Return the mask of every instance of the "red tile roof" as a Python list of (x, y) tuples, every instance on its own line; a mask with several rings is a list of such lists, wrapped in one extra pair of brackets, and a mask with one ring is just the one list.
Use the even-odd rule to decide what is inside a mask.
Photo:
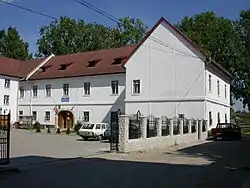
[(0, 75), (4, 75), (14, 77), (20, 78), (24, 77), (32, 70), (37, 66), (43, 61), (43, 59), (35, 60), (22, 61), (9, 58), (5, 57), (0, 57)]
[[(40, 69), (29, 78), (29, 80), (50, 79), (67, 77), (88, 76), (97, 75), (114, 74), (125, 73), (125, 69), (122, 64), (135, 48), (135, 46), (126, 46), (121, 48), (109, 49), (101, 50), (74, 54), (58, 56), (52, 58), (43, 66), (45, 70), (44, 72)], [(115, 58), (120, 58), (122, 59), (120, 64), (114, 64)], [(93, 67), (88, 67), (89, 62), (96, 65)], [(66, 66), (66, 70), (59, 70), (62, 66)], [(96, 61), (96, 64), (92, 62)]]

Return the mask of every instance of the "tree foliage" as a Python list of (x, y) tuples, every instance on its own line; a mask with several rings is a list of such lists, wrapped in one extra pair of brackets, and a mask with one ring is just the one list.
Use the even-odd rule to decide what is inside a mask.
[(143, 36), (146, 32), (147, 27), (143, 23), (140, 19), (133, 19), (128, 17), (120, 19), (120, 23), (119, 23), (114, 27), (107, 27), (101, 24), (93, 23), (87, 23), (83, 20), (79, 20), (77, 21), (71, 18), (67, 17), (61, 17), (60, 20), (53, 21), (49, 25), (41, 27), (40, 32), (40, 38), (37, 42), (38, 47), (38, 51), (37, 56), (47, 56), (53, 53), (56, 55), (66, 54), (89, 51), (93, 50), (104, 49), (110, 48), (119, 47), (129, 44), (136, 44)]
[(243, 104), (249, 104), (248, 106), (250, 107), (250, 88), (249, 59), (245, 58), (250, 56), (246, 54), (247, 49), (246, 44), (249, 39), (249, 11), (241, 12), (240, 20), (234, 21), (221, 17), (216, 16), (215, 12), (207, 12), (195, 15), (191, 17), (186, 17), (176, 26), (183, 32), (206, 51), (210, 56), (218, 62), (232, 74), (234, 78), (231, 85), (233, 95), (237, 99), (243, 98)]
[(3, 56), (16, 59), (23, 60), (29, 59), (33, 56), (30, 54), (29, 55), (29, 51), (28, 47), (29, 47), (28, 43), (23, 41), (20, 36), (18, 31), (14, 28), (10, 27), (5, 31), (6, 30), (0, 30), (0, 55)]

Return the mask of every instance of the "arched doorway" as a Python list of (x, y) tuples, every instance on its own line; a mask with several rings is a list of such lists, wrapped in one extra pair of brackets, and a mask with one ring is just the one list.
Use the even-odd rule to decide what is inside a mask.
[(72, 112), (64, 110), (65, 111), (60, 111), (58, 114), (58, 127), (61, 129), (67, 129), (69, 126), (69, 128), (73, 128), (73, 120), (74, 120)]

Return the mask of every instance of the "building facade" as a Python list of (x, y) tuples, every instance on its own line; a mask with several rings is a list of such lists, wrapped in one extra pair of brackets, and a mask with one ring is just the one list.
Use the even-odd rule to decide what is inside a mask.
[[(50, 125), (62, 128), (71, 127), (78, 121), (103, 122), (110, 123), (112, 118), (116, 116), (118, 110), (123, 114), (134, 114), (139, 111), (144, 116), (152, 115), (160, 117), (165, 116), (172, 117), (176, 116), (209, 120), (210, 127), (215, 126), (218, 121), (230, 121), (230, 75), (215, 62), (206, 57), (200, 48), (162, 17), (138, 45), (112, 49), (58, 56), (52, 56), (39, 60), (34, 60), (35, 64), (27, 71), (13, 80), (13, 93), (10, 98), (14, 100), (9, 106), (13, 111), (13, 121), (22, 115), (30, 115), (42, 124)], [(0, 83), (4, 88), (6, 78), (2, 77)], [(2, 96), (9, 92), (6, 87)]]

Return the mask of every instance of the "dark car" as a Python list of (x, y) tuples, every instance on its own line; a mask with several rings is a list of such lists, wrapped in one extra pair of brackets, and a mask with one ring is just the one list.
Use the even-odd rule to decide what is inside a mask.
[(216, 128), (211, 129), (211, 134), (213, 138), (215, 141), (219, 138), (224, 139), (240, 139), (241, 137), (241, 129), (238, 125), (231, 123), (218, 123), (216, 127)]

